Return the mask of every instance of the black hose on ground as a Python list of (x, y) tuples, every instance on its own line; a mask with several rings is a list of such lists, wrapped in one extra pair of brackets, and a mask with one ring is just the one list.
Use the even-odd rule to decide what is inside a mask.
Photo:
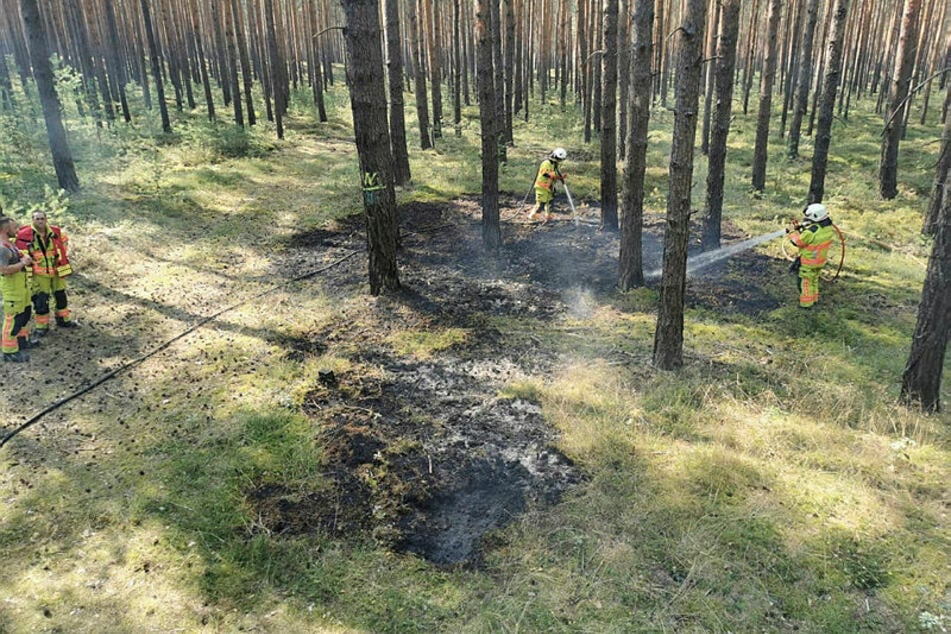
[[(202, 319), (177, 335), (137, 358), (109, 372), (89, 385), (57, 401), (33, 416), (0, 439), (0, 449), (15, 436), (38, 422), (44, 417), (68, 403), (91, 391), (100, 385), (148, 359), (226, 312), (232, 311), (246, 303), (271, 293), (282, 287), (275, 286), (250, 297), (238, 302)], [(347, 255), (320, 269), (287, 280), (293, 282), (304, 280), (315, 276), (338, 265), (360, 253), (362, 251), (352, 251)]]

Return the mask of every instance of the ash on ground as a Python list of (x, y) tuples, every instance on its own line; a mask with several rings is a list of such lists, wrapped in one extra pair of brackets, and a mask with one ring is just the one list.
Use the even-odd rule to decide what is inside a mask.
[[(448, 204), (417, 203), (401, 207), (400, 276), (403, 292), (374, 299), (339, 323), (286, 344), (289, 358), (300, 359), (330, 351), (351, 360), (355, 369), (338, 375), (322, 374), (303, 407), (314, 420), (326, 458), (327, 489), (302, 493), (264, 486), (247, 493), (269, 531), (292, 533), (321, 530), (333, 536), (363, 534), (438, 564), (479, 564), (485, 536), (505, 526), (528, 508), (554, 504), (584, 478), (571, 460), (557, 449), (557, 432), (546, 421), (538, 404), (525, 398), (502, 398), (505, 387), (525, 378), (549, 375), (560, 363), (559, 354), (531, 336), (509, 339), (492, 326), (494, 318), (523, 318), (536, 324), (585, 317), (613, 290), (617, 273), (618, 234), (597, 230), (597, 209), (582, 208), (580, 223), (563, 213), (550, 223), (529, 222), (516, 197), (502, 196), (503, 249), (488, 255), (482, 247), (479, 200), (461, 199)], [(772, 309), (776, 302), (739, 278), (757, 271), (764, 276), (763, 257), (748, 252), (710, 270), (688, 286), (688, 304), (748, 312)], [(326, 229), (298, 234), (287, 244), (287, 257), (297, 262), (311, 260), (333, 262), (344, 253), (365, 250), (362, 216), (354, 216)], [(400, 355), (388, 344), (387, 333), (404, 328), (423, 330), (450, 326), (466, 329), (466, 340), (425, 360)], [(366, 258), (361, 254), (327, 270), (317, 280), (328, 293), (343, 297), (366, 292)], [(645, 270), (661, 266), (663, 221), (656, 217), (645, 222), (643, 247)]]

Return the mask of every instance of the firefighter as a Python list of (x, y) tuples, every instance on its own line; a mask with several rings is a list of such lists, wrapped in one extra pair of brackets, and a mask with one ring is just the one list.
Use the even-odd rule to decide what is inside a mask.
[(23, 227), (16, 233), (16, 245), (20, 250), (24, 250), (32, 257), (33, 267), (32, 299), (36, 322), (36, 335), (42, 337), (50, 331), (50, 305), (51, 299), (55, 301), (55, 321), (59, 327), (74, 328), (78, 325), (70, 319), (65, 277), (73, 273), (67, 256), (68, 237), (59, 227), (48, 224), (46, 213), (40, 209), (32, 214), (32, 226)]
[(803, 213), (805, 219), (803, 223), (794, 222), (792, 229), (787, 230), (789, 239), (799, 250), (799, 255), (792, 267), (798, 274), (799, 289), (800, 293), (799, 304), (801, 308), (810, 309), (819, 299), (819, 273), (828, 261), (828, 253), (836, 236), (832, 221), (825, 206), (820, 203), (814, 203), (807, 206)]
[(567, 158), (567, 153), (564, 148), (558, 147), (553, 150), (546, 160), (542, 162), (538, 170), (534, 186), (536, 203), (529, 216), (532, 220), (544, 207), (545, 213), (545, 222), (549, 221), (552, 217), (550, 204), (554, 196), (554, 187), (556, 180), (564, 183), (565, 177), (559, 170), (559, 164)]
[(3, 300), (3, 328), (0, 346), (2, 350), (3, 362), (24, 362), (30, 360), (26, 350), (30, 347), (28, 326), (31, 315), (30, 286), (28, 275), (33, 262), (31, 257), (17, 249), (13, 242), (17, 227), (16, 221), (8, 217), (0, 217), (0, 288)]

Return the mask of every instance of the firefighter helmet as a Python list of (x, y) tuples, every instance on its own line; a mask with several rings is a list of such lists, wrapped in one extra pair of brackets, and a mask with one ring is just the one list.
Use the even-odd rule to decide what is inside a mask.
[(812, 222), (819, 222), (829, 217), (828, 211), (824, 205), (820, 203), (814, 203), (807, 206), (803, 213), (806, 219)]
[(550, 158), (557, 161), (561, 161), (567, 159), (567, 153), (564, 148), (558, 147), (553, 150), (550, 154)]

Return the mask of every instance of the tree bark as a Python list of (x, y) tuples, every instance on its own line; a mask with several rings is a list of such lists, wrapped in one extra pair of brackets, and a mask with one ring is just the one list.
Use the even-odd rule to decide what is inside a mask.
[[(936, 233), (938, 220), (942, 206), (946, 204), (946, 198), (948, 194), (945, 184), (946, 179), (951, 168), (951, 117), (946, 117), (943, 129), (941, 151), (936, 167), (936, 173), (930, 201), (923, 224), (922, 233), (929, 235)], [(951, 81), (948, 85), (946, 101), (951, 101)]]
[(453, 0), (453, 48), (454, 54), (453, 77), (453, 122), (457, 136), (461, 136), (462, 83), (465, 72), (462, 51), (463, 45), (461, 31), (461, 13), (460, 0)]
[(156, 96), (159, 106), (163, 131), (170, 134), (172, 130), (169, 117), (167, 104), (165, 98), (164, 83), (158, 48), (152, 22), (150, 9), (148, 0), (140, 0), (140, 4), (143, 13), (144, 25), (148, 46), (153, 78), (156, 84)]
[(603, 34), (602, 77), (603, 87), (601, 92), (602, 100), (600, 104), (601, 111), (601, 230), (618, 231), (617, 154), (616, 122), (617, 100), (617, 42), (618, 0), (603, 0), (602, 8), (603, 14)]
[(493, 39), (490, 32), (491, 18), (491, 3), (499, 0), (476, 0), (476, 17), (475, 32), (477, 43), (479, 100), (480, 106), (482, 178), (482, 205), (483, 209), (482, 228), (483, 243), (487, 250), (496, 251), (501, 245), (501, 235), (499, 223), (498, 184), (498, 139), (497, 110), (493, 61)]
[(701, 136), (701, 152), (704, 156), (709, 154), (710, 131), (713, 115), (713, 100), (716, 59), (715, 55), (721, 10), (721, 0), (711, 0), (712, 15), (708, 9), (710, 16), (704, 55), (705, 59), (704, 80), (704, 112)]
[(715, 82), (716, 100), (712, 124), (709, 154), (706, 196), (706, 212), (702, 220), (702, 233), (701, 242), (704, 250), (720, 248), (723, 194), (728, 135), (732, 113), (733, 78), (737, 53), (737, 46), (739, 26), (740, 0), (722, 0), (720, 23), (721, 24), (716, 56)]
[(808, 203), (821, 202), (824, 196), (824, 185), (827, 167), (835, 102), (841, 69), (842, 50), (849, 5), (849, 0), (834, 0), (827, 56), (827, 66), (823, 84), (822, 93), (816, 132)]
[[(900, 398), (906, 404), (920, 406), (924, 411), (940, 412), (940, 391), (944, 361), (951, 330), (951, 171), (944, 179), (941, 210), (935, 226), (936, 232), (922, 293), (915, 331), (912, 339), (911, 348), (902, 379)], [(951, 152), (946, 139), (942, 149), (943, 153)]]
[(891, 91), (891, 101), (887, 109), (879, 169), (879, 187), (881, 198), (888, 200), (897, 196), (897, 177), (899, 144), (903, 133), (906, 110), (916, 50), (918, 22), (921, 6), (921, 0), (905, 0), (895, 67)]
[(430, 84), (432, 99), (432, 131), (434, 140), (442, 137), (442, 95), (441, 86), (440, 39), (441, 27), (439, 17), (439, 0), (423, 0), (424, 9), (425, 13), (420, 14), (425, 17), (424, 25), (425, 45), (428, 51), (428, 61), (430, 73)]
[(226, 49), (226, 54), (228, 74), (227, 81), (230, 85), (233, 96), (233, 112), (235, 125), (244, 127), (244, 118), (240, 87), (238, 77), (237, 59), (234, 27), (235, 21), (232, 16), (232, 10), (233, 6), (229, 0), (225, 0), (224, 7), (224, 18)]
[(394, 163), (394, 183), (403, 186), (411, 181), (411, 176), (406, 137), (403, 95), (403, 67), (401, 47), (401, 32), (399, 22), (398, 0), (384, 0), (386, 21), (385, 29), (388, 64), (389, 114), (390, 137)]
[(238, 54), (241, 67), (243, 87), (248, 124), (253, 127), (256, 123), (256, 117), (252, 93), (252, 76), (248, 46), (243, 23), (241, 8), (238, 0), (231, 0), (231, 3), (235, 37), (238, 47)]
[(778, 40), (777, 36), (782, 4), (781, 0), (770, 0), (767, 12), (767, 30), (764, 66), (761, 76), (759, 103), (752, 169), (752, 188), (762, 192), (765, 188), (772, 96), (776, 73), (777, 63)]
[(659, 369), (670, 370), (683, 366), (684, 301), (686, 281), (686, 268), (694, 152), (699, 102), (704, 26), (707, 0), (686, 0), (682, 22), (677, 32), (680, 44), (675, 92), (674, 124), (669, 171), (669, 190), (659, 308), (653, 348), (653, 362)]
[[(411, 7), (409, 13), (410, 21), (410, 40), (411, 44), (416, 106), (417, 115), (420, 137), (420, 147), (424, 150), (431, 148), (432, 144), (430, 136), (429, 111), (427, 98), (425, 70), (421, 53), (417, 11)], [(415, 0), (410, 1), (415, 4)]]
[(624, 169), (623, 182), (618, 284), (619, 290), (626, 291), (644, 284), (643, 267), (642, 232), (644, 189), (650, 108), (652, 93), (652, 34), (654, 17), (653, 2), (636, 0), (633, 21), (633, 45), (629, 69), (631, 81), (626, 161)]
[(278, 139), (284, 139), (283, 117), (286, 110), (286, 104), (284, 100), (285, 92), (285, 67), (278, 44), (274, 13), (273, 0), (265, 0), (265, 10), (266, 32), (269, 62), (269, 82), (274, 103), (274, 114)]
[(501, 140), (506, 144), (514, 145), (513, 123), (515, 70), (514, 62), (515, 54), (515, 37), (514, 0), (503, 0), (505, 4), (505, 35), (504, 58), (504, 126)]
[(793, 109), (789, 127), (788, 146), (788, 154), (790, 158), (798, 158), (801, 133), (802, 122), (807, 110), (813, 70), (813, 51), (816, 27), (818, 20), (818, 8), (819, 0), (808, 0), (807, 9), (807, 21), (804, 28), (803, 41), (800, 53), (801, 59)]
[(378, 295), (384, 291), (395, 291), (400, 289), (396, 259), (399, 232), (395, 193), (391, 169), (392, 159), (387, 119), (387, 109), (378, 0), (347, 0), (342, 3), (346, 19), (345, 39), (348, 55), (347, 67), (356, 144), (360, 162), (367, 233), (369, 283), (371, 295)]
[(61, 117), (59, 97), (56, 90), (54, 77), (49, 60), (50, 54), (46, 35), (36, 0), (21, 0), (20, 4), (23, 21), (28, 41), (29, 55), (43, 110), (49, 144), (58, 183), (61, 188), (75, 193), (80, 187), (64, 126)]

